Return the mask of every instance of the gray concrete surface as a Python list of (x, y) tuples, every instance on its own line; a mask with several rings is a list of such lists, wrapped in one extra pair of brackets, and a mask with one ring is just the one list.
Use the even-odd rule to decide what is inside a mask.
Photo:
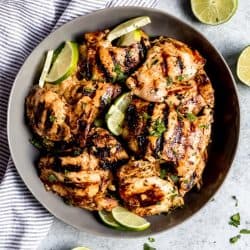
[[(245, 250), (250, 249), (250, 235), (242, 235), (241, 239), (234, 245), (229, 244), (229, 238), (236, 235), (240, 231), (236, 228), (228, 225), (229, 216), (236, 212), (240, 212), (241, 218), (241, 228), (250, 228), (250, 153), (250, 89), (238, 82), (236, 77), (241, 107), (241, 133), (239, 149), (231, 171), (223, 186), (214, 198), (205, 208), (192, 218), (175, 228), (154, 237), (156, 241), (153, 245), (158, 250), (180, 250), (184, 249), (193, 250), (228, 250), (232, 249), (236, 250)], [(208, 26), (198, 23), (191, 14), (189, 0), (161, 0), (157, 7), (176, 16), (189, 23), (202, 32), (221, 52), (230, 66), (234, 74), (237, 58), (241, 50), (246, 46), (250, 44), (250, 0), (239, 0), (239, 4), (237, 12), (233, 18), (228, 23), (218, 26)], [(143, 242), (147, 242), (147, 238), (131, 239), (114, 239), (97, 237), (77, 230), (55, 219), (53, 224), (47, 236), (41, 243), (38, 249), (41, 250), (66, 250), (79, 245), (87, 246), (93, 250), (143, 250)], [(239, 198), (239, 206), (235, 207), (234, 202), (230, 196), (235, 195)]]

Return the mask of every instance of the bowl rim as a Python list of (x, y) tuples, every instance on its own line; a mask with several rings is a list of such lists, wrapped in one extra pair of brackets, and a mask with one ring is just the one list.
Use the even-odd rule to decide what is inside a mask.
[(218, 187), (213, 193), (210, 198), (214, 197), (222, 187), (224, 185), (228, 175), (232, 168), (239, 145), (241, 117), (240, 112), (241, 109), (239, 100), (239, 96), (236, 83), (232, 72), (226, 61), (219, 50), (208, 40), (204, 34), (203, 34), (191, 24), (188, 23), (164, 10), (161, 10), (157, 8), (146, 7), (132, 6), (122, 6), (118, 7), (113, 7), (100, 9), (87, 14), (79, 16), (64, 24), (54, 30), (41, 40), (34, 48), (29, 54), (24, 61), (18, 72), (12, 85), (11, 90), (9, 97), (8, 103), (7, 118), (7, 133), (8, 143), (10, 151), (10, 156), (12, 159), (17, 172), (33, 197), (52, 215), (63, 222), (81, 231), (98, 236), (102, 237), (113, 238), (139, 238), (148, 236), (159, 235), (165, 233), (171, 229), (176, 228), (182, 224), (186, 223), (192, 218), (200, 213), (206, 206), (210, 199), (204, 202), (202, 206), (193, 213), (186, 218), (174, 225), (171, 225), (170, 227), (159, 232), (151, 232), (146, 235), (136, 234), (115, 234), (113, 235), (102, 233), (95, 231), (96, 232), (91, 231), (86, 228), (84, 230), (79, 226), (70, 224), (70, 220), (63, 217), (53, 211), (46, 205), (40, 201), (40, 198), (36, 197), (31, 187), (26, 184), (24, 175), (23, 174), (16, 165), (18, 165), (16, 160), (14, 151), (12, 147), (12, 142), (10, 136), (10, 118), (11, 114), (10, 113), (14, 90), (17, 84), (19, 77), (23, 73), (25, 64), (30, 58), (35, 50), (41, 46), (44, 40), (48, 39), (58, 32), (66, 26), (71, 26), (80, 19), (88, 17), (97, 15), (101, 13), (108, 11), (106, 10), (113, 11), (119, 10), (118, 11), (134, 9), (143, 10), (155, 13), (159, 13), (167, 16), (192, 30), (198, 34), (202, 39), (212, 47), (219, 57), (223, 63), (231, 79), (237, 102), (237, 107), (236, 107), (239, 111), (238, 115), (237, 132), (236, 137), (235, 146), (232, 152), (232, 156), (230, 161), (229, 166), (221, 182)]

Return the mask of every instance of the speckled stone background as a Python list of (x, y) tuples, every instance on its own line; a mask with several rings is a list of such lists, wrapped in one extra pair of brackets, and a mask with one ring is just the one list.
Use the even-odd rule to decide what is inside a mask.
[[(151, 244), (158, 250), (180, 250), (184, 249), (193, 250), (228, 250), (232, 249), (236, 250), (246, 250), (250, 249), (250, 235), (242, 235), (240, 240), (232, 246), (229, 242), (229, 238), (238, 234), (239, 229), (228, 225), (229, 217), (236, 212), (240, 212), (241, 218), (241, 224), (240, 228), (250, 228), (250, 166), (249, 162), (250, 158), (250, 88), (241, 84), (235, 76), (239, 93), (241, 108), (241, 133), (239, 146), (237, 154), (231, 170), (224, 184), (212, 201), (192, 218), (180, 225), (168, 231), (155, 236), (155, 243)], [(250, 0), (239, 0), (238, 10), (231, 20), (225, 24), (218, 26), (210, 26), (204, 25), (196, 21), (191, 12), (189, 0), (159, 0), (158, 8), (178, 17), (192, 25), (203, 33), (220, 51), (230, 66), (234, 75), (238, 55), (244, 47), (250, 44)], [(80, 245), (89, 247), (92, 250), (142, 250), (147, 238), (123, 239), (116, 239), (97, 237), (77, 230), (56, 219), (47, 236), (40, 244), (39, 250), (67, 250)], [(236, 195), (239, 201), (238, 207), (235, 207), (235, 203), (231, 197), (232, 195)]]

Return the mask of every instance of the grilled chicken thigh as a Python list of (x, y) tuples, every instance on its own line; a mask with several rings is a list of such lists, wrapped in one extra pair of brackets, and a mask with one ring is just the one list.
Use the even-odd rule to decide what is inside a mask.
[(81, 59), (79, 73), (79, 79), (83, 78), (101, 81), (108, 81), (115, 82), (124, 81), (127, 76), (135, 69), (139, 66), (144, 59), (146, 55), (146, 50), (150, 45), (148, 37), (143, 31), (141, 31), (142, 37), (141, 42), (133, 44), (127, 47), (121, 47), (113, 46), (106, 38), (108, 31), (108, 30), (102, 32), (91, 32), (85, 34), (85, 43), (81, 47)]
[(141, 216), (146, 216), (151, 215), (158, 214), (162, 212), (167, 212), (172, 209), (177, 207), (183, 205), (183, 198), (179, 195), (178, 190), (170, 179), (168, 180), (164, 180), (160, 178), (160, 165), (156, 162), (151, 162), (145, 161), (139, 160), (141, 161), (131, 161), (127, 164), (121, 167), (117, 173), (119, 185), (119, 194), (123, 201), (130, 210)]
[(56, 193), (72, 205), (91, 210), (100, 210), (104, 209), (109, 211), (114, 207), (118, 205), (117, 201), (111, 198), (107, 194), (107, 190), (112, 181), (112, 174), (110, 170), (100, 168), (99, 160), (95, 156), (84, 151), (81, 155), (73, 157), (71, 156), (58, 157), (54, 156), (49, 156), (41, 157), (39, 161), (38, 166), (40, 177), (47, 190), (50, 190)]
[(90, 132), (88, 137), (87, 146), (89, 149), (90, 153), (94, 155), (99, 159), (99, 163), (101, 167), (105, 169), (107, 168), (111, 169), (115, 169), (116, 167), (121, 165), (128, 161), (129, 156), (128, 155), (122, 146), (106, 129), (100, 128), (92, 128)]
[(145, 100), (153, 102), (163, 102), (168, 95), (168, 92), (171, 91), (172, 83), (182, 83), (183, 81), (187, 81), (193, 78), (196, 74), (204, 65), (205, 61), (196, 50), (192, 50), (186, 45), (174, 39), (161, 37), (161, 38), (154, 41), (152, 47), (148, 51), (146, 60), (140, 68), (129, 77), (126, 81), (127, 86), (131, 89), (134, 94)]
[(66, 102), (56, 93), (52, 91), (37, 87), (34, 87), (26, 98), (26, 114), (30, 125), (34, 132), (41, 137), (45, 137), (50, 140), (55, 141), (68, 141), (72, 139), (72, 135), (68, 121), (68, 117), (70, 109)]

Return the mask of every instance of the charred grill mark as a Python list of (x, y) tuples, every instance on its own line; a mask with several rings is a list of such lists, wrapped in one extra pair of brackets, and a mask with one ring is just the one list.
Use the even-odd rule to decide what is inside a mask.
[(162, 71), (164, 76), (167, 77), (168, 75), (168, 66), (167, 57), (168, 57), (165, 53), (161, 53), (163, 54), (161, 55), (163, 59), (161, 65)]
[(151, 117), (153, 113), (155, 105), (154, 103), (149, 103), (148, 107), (147, 108), (147, 113), (150, 118), (146, 120), (146, 125), (142, 134), (138, 136), (137, 137), (137, 142), (139, 147), (140, 155), (145, 154), (149, 141), (147, 137), (149, 134), (148, 128), (150, 127), (151, 121)]
[(131, 73), (129, 71), (130, 68), (131, 69), (135, 66), (136, 62), (135, 60), (131, 55), (131, 54), (129, 50), (126, 50), (125, 59), (124, 64), (127, 69), (128, 69), (125, 73), (129, 73), (127, 74)]
[(82, 94), (84, 96), (90, 96), (88, 97), (92, 98), (94, 97), (96, 93), (96, 89), (93, 87), (94, 88), (89, 88), (85, 86), (83, 86), (81, 85), (76, 91), (77, 94)]
[(53, 122), (51, 118), (53, 113), (51, 109), (48, 109), (46, 115), (46, 119), (44, 125), (46, 130), (50, 130), (48, 129), (52, 128)]
[(181, 75), (183, 72), (184, 68), (184, 64), (181, 57), (179, 55), (177, 58), (177, 63), (181, 71)]
[(34, 115), (34, 121), (37, 127), (39, 125), (42, 115), (43, 112), (45, 108), (45, 104), (44, 102), (40, 102), (38, 105)]
[(123, 159), (115, 161), (111, 161), (105, 160), (107, 161), (101, 161), (100, 164), (103, 169), (112, 169), (112, 170), (120, 166), (125, 164), (128, 160), (126, 159)]
[(147, 47), (144, 40), (142, 39), (141, 43), (138, 44), (139, 54), (140, 61), (144, 60), (145, 57), (147, 52)]
[(163, 148), (164, 138), (162, 133), (161, 136), (157, 139), (156, 144), (156, 146), (154, 152), (154, 156), (157, 158), (161, 157), (160, 156), (161, 151), (162, 153)]
[(95, 150), (93, 150), (94, 155), (98, 158), (101, 159), (105, 158), (110, 157), (110, 152), (111, 148), (107, 147), (95, 147)]
[(112, 82), (113, 78), (112, 74), (108, 71), (102, 63), (100, 58), (99, 53), (96, 53), (96, 63), (98, 66), (99, 70), (103, 73), (105, 78), (107, 79), (105, 80)]
[(126, 116), (127, 120), (129, 129), (132, 129), (133, 130), (137, 128), (138, 124), (140, 118), (135, 105), (129, 105), (128, 109), (127, 110), (127, 118)]
[(65, 173), (65, 170), (69, 172), (77, 172), (81, 171), (81, 166), (77, 165), (70, 164), (66, 165), (62, 165), (63, 170)]

